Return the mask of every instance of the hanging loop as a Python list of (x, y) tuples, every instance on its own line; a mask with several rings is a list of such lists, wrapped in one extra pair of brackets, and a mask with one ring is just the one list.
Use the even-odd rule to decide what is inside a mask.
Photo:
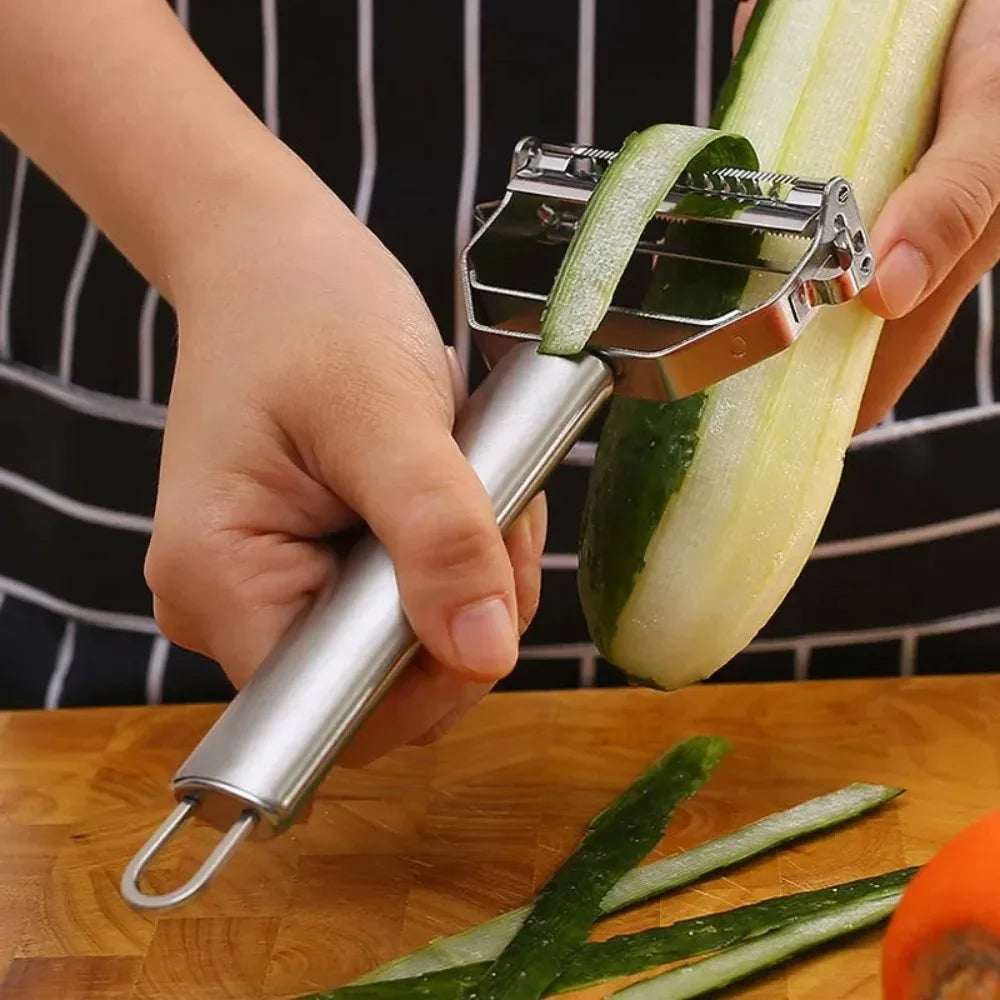
[(154, 895), (144, 893), (138, 883), (144, 871), (166, 844), (194, 814), (200, 803), (197, 797), (187, 797), (180, 801), (175, 809), (135, 855), (125, 870), (121, 883), (121, 892), (126, 901), (135, 908), (163, 910), (181, 905), (199, 893), (252, 831), (257, 821), (257, 814), (252, 810), (244, 810), (189, 880), (178, 888), (167, 893)]

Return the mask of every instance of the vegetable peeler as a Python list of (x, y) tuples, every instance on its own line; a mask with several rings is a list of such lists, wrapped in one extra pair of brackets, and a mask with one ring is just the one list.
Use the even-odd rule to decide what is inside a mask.
[[(490, 372), (457, 417), (453, 435), (490, 496), (501, 530), (510, 526), (613, 392), (662, 401), (688, 397), (791, 346), (818, 308), (850, 301), (870, 282), (875, 264), (851, 184), (842, 176), (819, 180), (731, 168), (681, 178), (666, 196), (641, 237), (607, 315), (583, 353), (568, 358), (539, 353), (540, 318), (556, 272), (601, 175), (617, 154), (584, 146), (546, 144), (529, 136), (516, 144), (503, 199), (476, 207), (475, 232), (460, 257), (460, 273), (469, 324)], [(167, 910), (199, 893), (246, 839), (267, 839), (287, 829), (352, 737), (419, 647), (402, 608), (392, 560), (371, 533), (362, 537), (345, 561), (338, 585), (321, 592), (308, 612), (299, 618), (177, 771), (171, 783), (178, 805), (128, 864), (120, 883), (123, 896), (134, 908)], [(741, 307), (715, 316), (672, 315), (648, 307), (649, 292), (663, 260), (689, 267), (750, 271)], [(217, 828), (223, 835), (195, 873), (180, 887), (158, 895), (145, 892), (139, 884), (144, 871), (169, 840), (194, 816)]]

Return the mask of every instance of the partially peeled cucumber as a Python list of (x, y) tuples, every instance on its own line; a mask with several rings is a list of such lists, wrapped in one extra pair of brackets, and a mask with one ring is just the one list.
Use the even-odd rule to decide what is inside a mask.
[[(603, 431), (588, 494), (582, 531), (579, 589), (590, 632), (602, 655), (628, 675), (664, 689), (676, 688), (709, 676), (745, 647), (776, 610), (807, 561), (834, 497), (882, 322), (857, 301), (821, 311), (792, 348), (693, 397), (670, 404), (615, 398)], [(942, 62), (961, 0), (759, 0), (711, 125), (720, 132), (749, 139), (763, 169), (819, 178), (840, 174), (850, 178), (864, 218), (870, 227), (886, 199), (913, 166), (931, 136)], [(593, 198), (548, 303), (541, 349), (564, 354), (581, 349), (595, 306), (611, 295), (604, 286), (575, 303), (566, 291), (574, 286), (572, 254), (587, 257), (588, 215), (602, 210)], [(661, 307), (683, 293), (688, 310), (715, 315), (746, 292), (740, 283), (677, 270), (676, 262), (663, 278)], [(620, 254), (633, 248), (623, 235), (617, 249), (603, 249), (614, 282)], [(679, 160), (646, 183), (649, 191), (688, 165)], [(764, 241), (763, 254), (781, 252)]]

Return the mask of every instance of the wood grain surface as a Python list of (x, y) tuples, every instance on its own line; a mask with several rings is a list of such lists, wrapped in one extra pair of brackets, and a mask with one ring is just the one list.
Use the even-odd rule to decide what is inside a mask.
[[(196, 706), (0, 714), (0, 996), (5, 1000), (210, 1000), (290, 997), (340, 984), (383, 961), (525, 902), (575, 844), (589, 820), (668, 744), (697, 732), (727, 736), (735, 747), (706, 788), (678, 811), (658, 854), (668, 854), (854, 780), (904, 785), (908, 794), (872, 817), (760, 860), (601, 924), (600, 937), (923, 861), (945, 841), (1000, 800), (1000, 677), (697, 687), (667, 696), (637, 689), (491, 696), (451, 735), (435, 747), (403, 749), (362, 771), (333, 772), (301, 823), (279, 840), (247, 845), (202, 898), (161, 918), (137, 913), (121, 900), (117, 887), (123, 866), (172, 805), (168, 779), (221, 709)], [(839, 950), (801, 961), (735, 993), (756, 1000), (835, 1000), (878, 997), (878, 932)], [(150, 882), (160, 892), (178, 883), (215, 839), (209, 830), (192, 826), (153, 870)], [(603, 997), (608, 985), (575, 996)]]

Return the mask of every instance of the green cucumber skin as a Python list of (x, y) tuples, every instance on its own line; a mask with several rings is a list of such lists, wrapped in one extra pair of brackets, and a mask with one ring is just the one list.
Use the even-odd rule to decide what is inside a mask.
[(678, 961), (721, 950), (859, 900), (888, 897), (902, 890), (916, 874), (918, 869), (914, 867), (818, 890), (777, 897), (716, 914), (685, 920), (664, 928), (657, 927), (631, 934), (614, 937), (602, 943), (589, 945), (579, 953), (569, 968), (553, 985), (551, 994), (569, 992), (595, 983), (638, 973)]
[(854, 783), (832, 793), (808, 800), (790, 808), (761, 818), (731, 833), (680, 853), (634, 869), (605, 897), (602, 908), (604, 913), (613, 913), (691, 884), (709, 875), (720, 874), (742, 863), (771, 852), (784, 845), (843, 825), (882, 807), (903, 794), (904, 790), (896, 787)]
[(463, 992), (465, 1000), (538, 1000), (562, 972), (575, 953), (585, 944), (592, 926), (601, 914), (601, 901), (625, 873), (641, 861), (659, 841), (675, 807), (700, 789), (729, 748), (727, 740), (708, 736), (689, 739), (666, 752), (610, 806), (594, 819), (579, 846), (540, 891), (524, 924), (474, 987)]
[[(657, 927), (584, 945), (572, 960), (570, 966), (547, 990), (545, 996), (560, 995), (623, 976), (633, 975), (736, 945), (805, 919), (861, 899), (888, 896), (905, 887), (919, 870), (914, 867), (830, 887), (772, 898), (719, 913), (679, 921), (667, 927)], [(411, 978), (345, 987), (301, 1000), (458, 1000), (487, 970), (490, 962), (484, 961)]]
[[(701, 421), (707, 401), (706, 392), (671, 403), (615, 398), (601, 434), (581, 522), (578, 591), (590, 635), (602, 658), (628, 673), (615, 654), (614, 639), (623, 610), (644, 567), (647, 549), (671, 499), (679, 492), (697, 451)], [(701, 318), (720, 315), (739, 306), (749, 273), (660, 257), (644, 304), (647, 309)], [(716, 242), (725, 240), (728, 253), (751, 261), (757, 254), (763, 237), (755, 232), (673, 226), (667, 240), (672, 249), (682, 249), (711, 259)], [(720, 129), (740, 85), (747, 60), (772, 0), (759, 0), (714, 109), (710, 127)], [(723, 166), (711, 145), (691, 165), (692, 172)], [(649, 677), (631, 677), (634, 684), (660, 689)], [(758, 167), (756, 160), (736, 166)], [(712, 287), (712, 295), (704, 295), (705, 286)]]
[[(622, 612), (645, 563), (645, 552), (671, 498), (681, 487), (698, 447), (700, 425), (708, 396), (703, 392), (669, 403), (615, 396), (602, 432), (589, 484), (582, 520), (578, 590), (591, 638), (605, 659), (615, 665), (613, 638)], [(662, 257), (658, 259), (644, 303), (646, 309), (700, 318), (719, 316), (738, 306), (747, 281), (748, 272)], [(667, 236), (669, 248), (711, 258), (718, 241), (727, 241), (727, 252), (750, 261), (757, 255), (763, 237), (754, 231), (682, 226), (673, 226)], [(695, 165), (704, 171), (718, 166), (711, 146)], [(728, 203), (713, 204), (716, 215), (723, 215)], [(711, 297), (702, 294), (707, 282), (714, 289)], [(647, 678), (638, 682), (655, 687)]]
[[(632, 869), (605, 897), (601, 905), (602, 916), (616, 912), (670, 892), (799, 839), (836, 828), (886, 805), (904, 792), (896, 787), (855, 783), (760, 819), (690, 850)], [(357, 986), (403, 979), (417, 980), (434, 972), (494, 959), (522, 925), (530, 910), (529, 906), (507, 912), (467, 930), (433, 941), (421, 949), (383, 965), (354, 981)]]
[(816, 914), (693, 963), (675, 968), (612, 993), (608, 1000), (693, 1000), (698, 997), (716, 995), (724, 988), (781, 965), (798, 956), (843, 937), (868, 929), (888, 919), (902, 898), (903, 889), (879, 892)]
[(665, 195), (685, 169), (697, 173), (721, 166), (757, 167), (757, 157), (748, 141), (740, 136), (686, 126), (655, 125), (628, 136), (619, 153), (599, 181), (561, 263), (543, 313), (540, 353), (572, 356), (581, 352), (603, 319), (638, 240)]
[(580, 544), (579, 595), (592, 638), (604, 656), (609, 658), (615, 627), (639, 573), (644, 569), (644, 552), (671, 496), (679, 489), (697, 448), (699, 426), (706, 399), (703, 392), (671, 405), (616, 396), (612, 401), (590, 479), (583, 517), (585, 527)]
[(413, 977), (344, 986), (327, 992), (301, 997), (297, 1000), (411, 1000), (460, 1000), (469, 989), (473, 988), (490, 966), (489, 960), (435, 971)]
[(725, 118), (741, 84), (746, 60), (754, 45), (760, 27), (773, 0), (758, 0), (747, 26), (739, 48), (731, 64), (730, 69), (722, 86), (710, 119), (710, 128), (719, 129)]

